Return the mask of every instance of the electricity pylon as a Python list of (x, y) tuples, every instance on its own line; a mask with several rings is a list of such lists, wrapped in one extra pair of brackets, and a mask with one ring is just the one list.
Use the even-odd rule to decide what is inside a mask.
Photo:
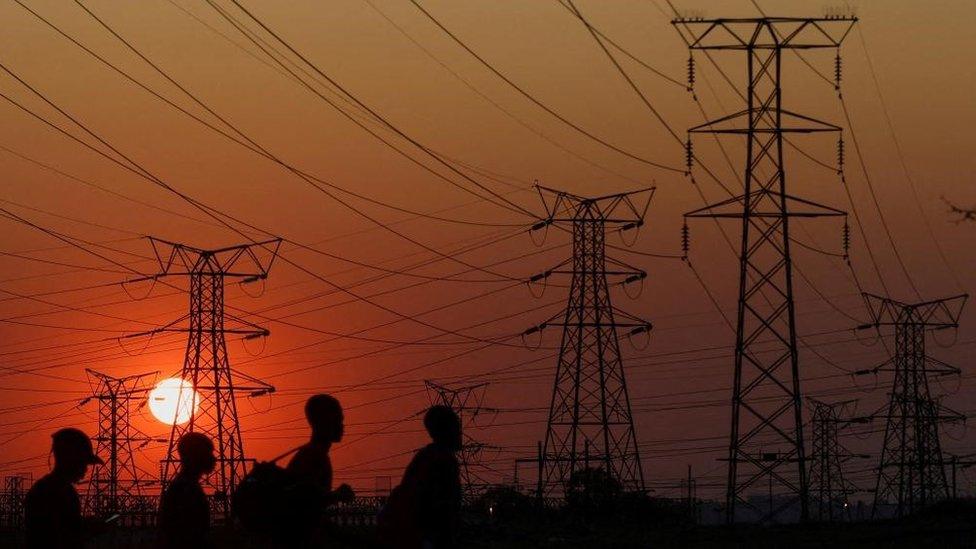
[[(199, 404), (186, 423), (173, 425), (166, 456), (161, 463), (161, 482), (164, 489), (179, 468), (177, 445), (184, 433), (197, 432), (207, 435), (214, 443), (217, 460), (215, 471), (204, 478), (204, 485), (212, 491), (211, 505), (215, 520), (226, 520), (230, 515), (230, 495), (244, 477), (249, 460), (245, 457), (237, 411), (236, 393), (265, 394), (275, 391), (272, 386), (231, 368), (226, 347), (226, 336), (230, 334), (249, 339), (267, 336), (269, 331), (226, 312), (224, 300), (225, 281), (229, 278), (249, 282), (266, 279), (280, 245), (280, 239), (215, 249), (202, 249), (154, 238), (149, 238), (161, 270), (152, 279), (171, 276), (185, 276), (189, 278), (189, 312), (173, 322), (147, 333), (178, 332), (189, 335), (181, 377), (190, 384), (199, 397)], [(186, 397), (181, 393), (177, 402), (183, 402)]]
[(481, 413), (495, 411), (482, 405), (488, 383), (483, 383), (455, 388), (446, 387), (429, 380), (424, 380), (430, 405), (438, 404), (447, 406), (453, 410), (461, 420), (462, 430), (462, 447), (458, 454), (464, 491), (469, 495), (475, 494), (479, 488), (485, 484), (484, 480), (474, 471), (479, 465), (482, 455), (490, 446), (474, 439), (467, 431), (466, 426)]
[(813, 409), (811, 420), (812, 446), (809, 458), (810, 471), (809, 478), (812, 504), (815, 512), (814, 518), (818, 521), (850, 520), (849, 496), (859, 490), (844, 477), (843, 464), (853, 458), (866, 456), (849, 452), (839, 441), (839, 432), (853, 424), (867, 422), (866, 418), (849, 417), (846, 408), (856, 401), (851, 400), (833, 403), (827, 403), (808, 397), (807, 399)]
[(0, 494), (0, 530), (19, 532), (24, 526), (25, 512), (25, 498), (28, 490), (32, 483), (32, 475), (27, 473), (4, 476)]
[[(789, 224), (793, 217), (845, 216), (844, 212), (788, 194), (783, 149), (784, 133), (840, 132), (840, 127), (789, 111), (782, 107), (782, 58), (784, 50), (837, 49), (857, 19), (853, 18), (760, 18), (742, 19), (677, 19), (672, 21), (691, 51), (742, 51), (746, 56), (747, 80), (746, 109), (689, 129), (690, 134), (738, 135), (747, 138), (743, 194), (688, 213), (686, 217), (741, 218), (741, 244), (739, 254), (739, 284), (726, 502), (727, 522), (734, 522), (739, 503), (758, 513), (762, 522), (773, 521), (785, 510), (799, 503), (801, 521), (808, 518), (806, 473), (799, 366), (796, 339)], [(781, 503), (765, 512), (745, 499), (749, 490), (758, 488), (757, 482), (767, 478), (783, 492)]]
[[(563, 330), (541, 460), (537, 491), (539, 498), (562, 495), (572, 475), (592, 464), (600, 467), (626, 490), (644, 491), (645, 485), (618, 339), (618, 328), (625, 328), (631, 336), (649, 331), (651, 324), (612, 306), (607, 277), (623, 278), (624, 283), (641, 281), (647, 276), (644, 272), (606, 255), (606, 232), (640, 228), (654, 189), (589, 198), (538, 186), (548, 216), (533, 228), (540, 229), (552, 225), (571, 232), (573, 240), (572, 258), (541, 274), (532, 277), (532, 281), (542, 280), (554, 274), (571, 275), (571, 283), (566, 310), (524, 333), (531, 334), (549, 326), (561, 326)], [(647, 201), (640, 207), (634, 202), (636, 195), (647, 193)]]
[(951, 421), (962, 421), (965, 417), (945, 407), (930, 393), (929, 376), (959, 375), (959, 369), (928, 356), (925, 349), (926, 330), (956, 328), (967, 296), (961, 295), (943, 299), (911, 304), (865, 293), (864, 297), (872, 321), (860, 328), (893, 327), (895, 332), (895, 352), (892, 358), (868, 372), (894, 372), (894, 380), (888, 403), (873, 416), (886, 419), (884, 443), (879, 465), (873, 510), (874, 516), (881, 507), (895, 505), (895, 516), (901, 517), (933, 503), (948, 498), (950, 494), (945, 468), (947, 461), (941, 449), (939, 424)]
[(85, 504), (86, 514), (100, 517), (118, 513), (123, 514), (134, 507), (135, 500), (141, 495), (142, 486), (149, 484), (149, 476), (137, 466), (133, 450), (134, 443), (139, 448), (155, 440), (134, 428), (131, 421), (133, 400), (144, 400), (152, 386), (158, 372), (127, 376), (119, 378), (87, 369), (90, 380), (96, 383), (93, 390), (93, 396), (85, 400), (96, 400), (98, 404), (99, 431), (94, 439), (96, 446), (96, 453), (104, 458), (104, 463), (95, 465), (91, 474)]

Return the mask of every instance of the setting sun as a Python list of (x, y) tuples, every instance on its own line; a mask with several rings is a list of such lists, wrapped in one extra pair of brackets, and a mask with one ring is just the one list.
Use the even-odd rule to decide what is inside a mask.
[(158, 421), (168, 424), (181, 424), (187, 422), (199, 407), (200, 399), (199, 393), (195, 391), (191, 383), (180, 378), (169, 378), (159, 382), (149, 395), (149, 406), (153, 415)]

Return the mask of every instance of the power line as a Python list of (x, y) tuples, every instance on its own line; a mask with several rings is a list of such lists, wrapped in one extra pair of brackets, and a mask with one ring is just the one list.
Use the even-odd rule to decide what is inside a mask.
[[(279, 34), (272, 29), (237, 0), (231, 0), (233, 4), (289, 51), (337, 89), (396, 134), (407, 141), (453, 173), (461, 177), (501, 202), (500, 206), (522, 213), (531, 217), (535, 217), (533, 213), (518, 205), (460, 171), (426, 146), (413, 138), (354, 95), (296, 49)], [(212, 0), (205, 0), (224, 17), (229, 19), (229, 14), (218, 8)], [(362, 128), (374, 135), (372, 131), (357, 123)], [(319, 95), (324, 100), (335, 106), (323, 96)], [(464, 187), (459, 188), (472, 192)], [(345, 111), (338, 109), (344, 115)]]
[(949, 261), (939, 239), (935, 235), (930, 221), (922, 205), (916, 182), (907, 165), (906, 156), (895, 131), (892, 119), (870, 54), (867, 45), (863, 30), (858, 26), (856, 33), (860, 41), (882, 110), (888, 131), (896, 150), (899, 162), (909, 187), (913, 194), (915, 205), (930, 237), (943, 263), (956, 285), (958, 290), (963, 291), (961, 280)]
[(643, 157), (629, 152), (597, 136), (571, 121), (532, 95), (488, 62), (446, 27), (416, 0), (411, 0), (412, 4), (432, 22), (455, 42), (490, 71), (534, 104), (549, 114), (578, 132), (596, 142), (616, 152), (641, 163), (677, 173), (684, 173), (684, 170), (649, 160)]
[(633, 179), (617, 171), (595, 162), (558, 142), (524, 120), (480, 90), (466, 78), (453, 69), (391, 18), (371, 0), (365, 0), (367, 5), (429, 58), (460, 82), (473, 93), (518, 124), (552, 145), (591, 166), (627, 181)]
[[(87, 132), (133, 165), (126, 164), (96, 148), (56, 125), (39, 116), (1, 92), (0, 96), (27, 112), (36, 118), (93, 151), (154, 184), (171, 192), (238, 234), (253, 241), (247, 234), (227, 223), (226, 218), (253, 228), (257, 228), (230, 215), (203, 204), (178, 190), (149, 172), (124, 155), (103, 139), (82, 124), (35, 89), (11, 72), (9, 68), (0, 63), (0, 68), (13, 76), (35, 94)], [(406, 319), (411, 317), (392, 308), (363, 297), (347, 288), (336, 283), (282, 255), (281, 260), (340, 291), (391, 314)], [(411, 319), (416, 323), (438, 331), (459, 335), (449, 329), (439, 327), (417, 319)], [(96, 253), (101, 258), (111, 262), (113, 261)], [(258, 228), (268, 236), (273, 234)], [(470, 339), (477, 339), (470, 336), (461, 336)], [(59, 236), (58, 238), (70, 243)]]

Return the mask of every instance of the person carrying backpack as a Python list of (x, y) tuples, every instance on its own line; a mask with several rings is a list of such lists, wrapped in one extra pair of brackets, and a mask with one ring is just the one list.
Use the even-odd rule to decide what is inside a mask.
[(448, 406), (438, 405), (430, 408), (425, 414), (424, 425), (433, 442), (417, 452), (405, 470), (401, 483), (392, 491), (388, 503), (379, 516), (381, 536), (385, 544), (392, 549), (450, 549), (456, 547), (462, 494), (459, 463), (456, 454), (462, 448), (461, 424), (457, 414)]
[[(306, 547), (319, 545), (327, 538), (339, 537), (338, 533), (331, 531), (325, 518), (326, 508), (339, 501), (347, 501), (354, 497), (352, 490), (346, 483), (333, 492), (333, 469), (330, 456), (331, 445), (342, 440), (344, 429), (343, 412), (339, 401), (330, 395), (318, 394), (308, 398), (305, 407), (305, 416), (311, 428), (311, 437), (307, 443), (268, 462), (257, 463), (234, 492), (234, 512), (247, 529), (269, 538), (281, 547)], [(291, 454), (295, 454), (283, 469), (276, 463)]]

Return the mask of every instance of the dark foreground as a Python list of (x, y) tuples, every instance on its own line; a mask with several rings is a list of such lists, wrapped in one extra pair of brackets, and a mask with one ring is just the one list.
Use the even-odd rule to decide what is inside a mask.
[[(499, 549), (562, 548), (573, 549), (689, 547), (694, 548), (785, 548), (856, 547), (861, 548), (976, 547), (976, 501), (963, 501), (937, 505), (915, 516), (899, 520), (825, 524), (789, 525), (765, 527), (744, 525), (733, 526), (695, 526), (673, 515), (644, 514), (640, 516), (629, 516), (625, 513), (595, 518), (562, 512), (518, 512), (503, 517), (495, 516), (490, 520), (473, 519), (466, 529), (460, 548), (480, 549), (493, 548)], [(364, 548), (379, 547), (373, 525), (342, 526), (320, 544), (323, 548)], [(90, 548), (154, 547), (154, 532), (150, 529), (120, 528), (89, 543)], [(215, 547), (253, 548), (258, 549), (273, 545), (246, 533), (229, 529), (219, 529), (214, 534)], [(20, 536), (12, 532), (0, 532), (0, 547), (21, 547)]]

